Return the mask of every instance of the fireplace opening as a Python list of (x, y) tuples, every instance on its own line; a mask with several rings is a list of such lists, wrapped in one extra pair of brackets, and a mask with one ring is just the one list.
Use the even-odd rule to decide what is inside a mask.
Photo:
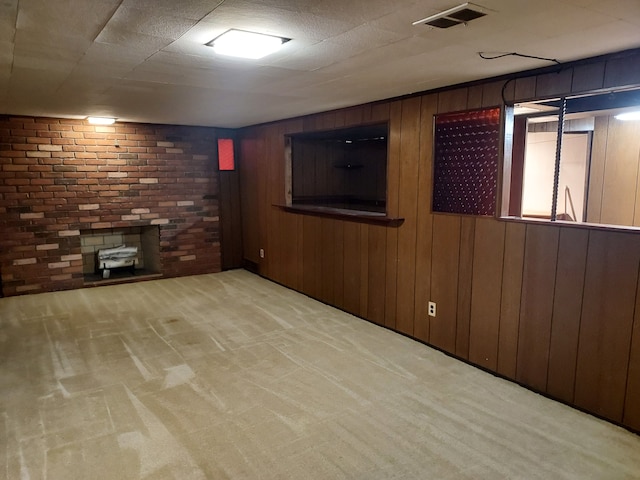
[(159, 237), (159, 226), (144, 226), (142, 227), (134, 227), (86, 230), (81, 232), (81, 248), (83, 260), (83, 272), (85, 285), (109, 282), (110, 283), (160, 276), (161, 272)]

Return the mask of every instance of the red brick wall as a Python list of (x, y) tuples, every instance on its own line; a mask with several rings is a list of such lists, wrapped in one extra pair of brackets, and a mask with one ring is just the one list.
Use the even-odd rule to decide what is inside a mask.
[(132, 226), (159, 225), (160, 231), (162, 274), (168, 277), (220, 271), (220, 257), (218, 203), (218, 174), (215, 159), (216, 129), (210, 128), (120, 123), (110, 126), (93, 126), (82, 120), (0, 116), (0, 264), (3, 294), (6, 296), (83, 287), (80, 230)]

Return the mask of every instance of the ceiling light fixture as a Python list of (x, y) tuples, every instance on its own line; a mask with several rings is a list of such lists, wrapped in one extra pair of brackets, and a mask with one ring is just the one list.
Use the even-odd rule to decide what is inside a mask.
[(615, 115), (616, 120), (627, 121), (631, 121), (640, 120), (640, 110), (636, 111), (631, 111), (622, 113)]
[(461, 24), (465, 24), (470, 21), (483, 16), (487, 15), (487, 9), (478, 5), (476, 5), (470, 2), (467, 2), (439, 13), (414, 22), (412, 25), (419, 25), (424, 24), (432, 27), (443, 28), (449, 28)]
[(93, 117), (89, 116), (91, 117), (87, 117), (87, 119), (90, 124), (99, 125), (111, 125), (115, 123), (115, 118), (99, 117)]
[(210, 41), (206, 45), (212, 47), (217, 54), (252, 59), (257, 59), (262, 58), (278, 50), (282, 45), (291, 39), (246, 31), (231, 29), (221, 35)]

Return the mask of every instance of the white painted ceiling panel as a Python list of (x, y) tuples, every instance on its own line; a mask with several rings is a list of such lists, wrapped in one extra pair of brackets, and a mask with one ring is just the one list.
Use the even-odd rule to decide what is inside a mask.
[[(482, 61), (477, 52), (500, 53), (514, 52), (566, 61), (640, 47), (640, 0), (475, 0), (490, 13), (465, 25), (443, 30), (410, 23), (463, 2), (447, 0), (26, 0), (0, 0), (0, 113), (76, 117), (91, 115), (112, 115), (123, 121), (237, 127), (336, 108), (549, 65), (549, 61), (511, 57)], [(232, 27), (292, 38), (279, 53), (254, 61), (218, 56), (205, 43)]]

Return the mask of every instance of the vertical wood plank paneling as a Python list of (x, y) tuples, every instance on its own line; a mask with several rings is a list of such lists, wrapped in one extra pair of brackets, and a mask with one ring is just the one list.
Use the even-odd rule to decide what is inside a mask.
[(534, 99), (536, 92), (536, 77), (522, 77), (524, 78), (519, 78), (514, 81), (515, 85), (514, 90), (514, 97), (515, 101), (519, 101), (527, 99)]
[[(277, 258), (276, 262), (279, 273), (279, 281), (285, 285), (294, 288), (300, 286), (301, 239), (302, 235), (298, 233), (299, 220), (296, 216), (288, 214), (273, 206), (271, 211), (278, 226), (277, 243), (275, 251)], [(276, 181), (270, 186), (273, 190), (272, 196), (273, 204), (282, 205), (287, 201), (287, 193), (290, 189), (291, 172), (287, 171), (288, 165), (288, 160), (285, 155), (285, 134), (298, 131), (302, 128), (303, 122), (298, 119), (277, 123), (277, 129), (273, 132), (274, 137), (269, 150), (269, 162), (276, 171), (275, 176)]]
[(636, 51), (631, 54), (620, 57), (608, 59), (605, 66), (605, 73), (604, 86), (605, 88), (622, 85), (637, 85), (640, 77), (640, 56)]
[(573, 75), (572, 92), (576, 93), (603, 88), (605, 64), (604, 62), (600, 62), (592, 64), (582, 65), (573, 67), (574, 74)]
[[(625, 138), (619, 139), (627, 145), (627, 149), (631, 151), (627, 157), (632, 163), (635, 159), (636, 165), (636, 179), (637, 177), (634, 208), (633, 226), (640, 226), (640, 122), (626, 122), (629, 123), (629, 128), (624, 132), (626, 133)], [(635, 156), (633, 153), (635, 150)]]
[(334, 249), (335, 253), (333, 273), (334, 300), (336, 308), (344, 308), (344, 298), (345, 294), (344, 289), (344, 257), (343, 253), (344, 249), (344, 226), (345, 222), (341, 221), (336, 221), (334, 224), (334, 237), (333, 241), (335, 246)]
[(416, 231), (416, 274), (414, 306), (415, 315), (413, 336), (425, 342), (429, 341), (429, 318), (427, 312), (427, 307), (431, 292), (431, 260), (432, 238), (432, 226), (433, 216), (431, 212), (432, 180), (433, 152), (433, 119), (437, 109), (437, 95), (427, 95), (422, 98), (421, 107), (420, 154), (418, 180), (418, 213)]
[(268, 179), (265, 210), (266, 221), (270, 228), (265, 229), (268, 246), (265, 250), (265, 260), (270, 277), (279, 282), (283, 282), (283, 264), (282, 260), (285, 250), (284, 239), (280, 222), (283, 213), (273, 205), (284, 202), (284, 146), (282, 137), (283, 131), (283, 124), (272, 124), (265, 127), (266, 133), (265, 149), (264, 153), (266, 168), (266, 178)]
[(258, 130), (261, 137), (259, 144), (260, 149), (256, 152), (257, 160), (256, 174), (261, 181), (257, 181), (258, 213), (259, 237), (258, 241), (259, 249), (263, 249), (265, 253), (265, 258), (259, 258), (258, 261), (260, 275), (269, 276), (269, 259), (270, 253), (268, 232), (270, 224), (269, 225), (268, 211), (271, 207), (268, 182), (263, 181), (269, 176), (268, 163), (268, 159), (264, 153), (268, 151), (269, 145), (268, 139), (269, 135), (266, 127), (262, 127)]
[(218, 172), (219, 192), (220, 243), (221, 255), (221, 266), (222, 270), (227, 270), (233, 267), (233, 248), (235, 243), (233, 236), (233, 223), (234, 217), (232, 213), (232, 204), (233, 198), (231, 180), (232, 182), (232, 176), (228, 174), (235, 174), (235, 172), (222, 171)]
[(280, 282), (288, 287), (292, 287), (296, 275), (297, 263), (299, 261), (298, 252), (298, 237), (296, 234), (296, 226), (295, 217), (284, 212), (274, 207), (274, 212), (277, 216), (280, 227), (280, 233), (278, 237), (280, 248), (278, 249), (279, 253), (279, 262), (281, 263), (280, 272)]
[(549, 349), (558, 248), (559, 228), (543, 225), (527, 225), (523, 279), (518, 346), (516, 379), (540, 391), (544, 391), (547, 384), (547, 373), (549, 357)]
[(363, 106), (354, 106), (356, 107), (347, 108), (345, 111), (345, 125), (348, 126), (361, 125), (363, 122), (364, 109)]
[(334, 241), (335, 237), (335, 229), (336, 221), (328, 218), (320, 218), (321, 228), (321, 233), (320, 268), (321, 274), (320, 297), (323, 302), (333, 305), (335, 301), (334, 282), (333, 282), (335, 270), (335, 260), (341, 252), (336, 250), (336, 246)]
[(396, 329), (404, 334), (413, 335), (414, 326), (415, 284), (416, 244), (419, 161), (420, 153), (420, 133), (421, 97), (416, 97), (403, 101), (402, 114), (399, 188), (401, 193), (399, 197), (399, 214), (406, 220), (398, 230), (398, 262), (397, 285), (397, 312)]
[(271, 204), (267, 210), (268, 222), (272, 227), (268, 233), (268, 239), (269, 249), (265, 256), (271, 277), (278, 283), (283, 283), (283, 274), (284, 270), (283, 259), (282, 233), (283, 227), (281, 223), (283, 212), (278, 211), (276, 207)]
[[(316, 128), (313, 130), (326, 130), (339, 127), (343, 125), (344, 120), (339, 126), (337, 117), (338, 113), (337, 111), (332, 111), (330, 112), (325, 112), (317, 115)], [(341, 116), (344, 118), (344, 115)], [(308, 129), (305, 131), (309, 131)]]
[(636, 303), (632, 336), (631, 351), (629, 361), (624, 411), (623, 418), (623, 423), (636, 431), (640, 431), (640, 283), (636, 295)]
[(547, 393), (571, 404), (573, 400), (580, 320), (583, 297), (584, 280), (588, 242), (588, 231), (576, 229), (562, 229), (560, 232), (554, 303), (551, 334), (547, 389)]
[(482, 107), (483, 85), (475, 85), (468, 88), (467, 105), (465, 106), (469, 109), (478, 109)]
[(371, 123), (373, 120), (373, 116), (372, 112), (373, 108), (373, 104), (369, 103), (361, 106), (362, 112), (362, 122), (365, 123)]
[(258, 151), (261, 149), (259, 140), (253, 136), (253, 132), (249, 132), (240, 141), (240, 158), (239, 167), (241, 194), (242, 224), (243, 238), (243, 258), (258, 265), (260, 260), (259, 255), (259, 237), (260, 233), (259, 222), (259, 218), (260, 200), (258, 194), (260, 181), (260, 177), (258, 173)]
[(376, 103), (371, 106), (371, 115), (370, 120), (373, 122), (379, 122), (388, 121), (390, 118), (390, 112), (391, 102), (379, 102), (381, 103)]
[(516, 378), (518, 337), (519, 329), (523, 271), (526, 231), (526, 225), (518, 223), (507, 223), (505, 231), (505, 241), (502, 280), (502, 289), (501, 293), (497, 372), (510, 378)]
[(368, 270), (369, 266), (368, 258), (369, 254), (368, 248), (369, 244), (368, 235), (369, 237), (369, 226), (365, 224), (360, 224), (360, 248), (359, 246), (360, 254), (360, 286), (359, 299), (360, 303), (358, 313), (362, 318), (368, 318), (368, 294), (369, 272)]
[(296, 264), (292, 288), (298, 291), (303, 291), (304, 260), (304, 231), (303, 227), (304, 215), (294, 215), (295, 235), (297, 248), (295, 258)]
[[(515, 117), (513, 120), (513, 134), (511, 144), (511, 152), (510, 173), (506, 168), (504, 174), (510, 174), (509, 185), (510, 190), (509, 195), (508, 215), (513, 216), (520, 217), (522, 212), (522, 201), (526, 144), (527, 118)], [(503, 195), (503, 204), (506, 199)], [(503, 212), (505, 210), (503, 205)]]
[(385, 319), (385, 294), (386, 272), (386, 259), (385, 261), (386, 250), (387, 228), (382, 226), (370, 226), (368, 238), (369, 243), (368, 248), (369, 257), (368, 260), (368, 297), (368, 318), (372, 321), (380, 325), (384, 325)]
[(450, 90), (438, 93), (438, 113), (445, 113), (465, 110), (467, 106), (468, 91), (465, 87), (460, 89)]
[(595, 118), (594, 132), (592, 142), (592, 147), (588, 193), (586, 219), (588, 222), (599, 223), (601, 220), (603, 191), (606, 159), (607, 141), (607, 135), (609, 120), (609, 116), (601, 116)]
[(460, 251), (458, 273), (458, 296), (456, 330), (456, 347), (455, 352), (457, 356), (467, 359), (469, 354), (470, 319), (471, 315), (472, 280), (474, 257), (474, 240), (476, 221), (475, 217), (466, 216), (461, 218)]
[(321, 267), (319, 253), (322, 247), (321, 242), (321, 223), (320, 218), (312, 216), (305, 215), (302, 222), (303, 234), (303, 268), (302, 283), (304, 293), (314, 298), (319, 298), (321, 293), (320, 278)]
[(514, 102), (516, 90), (515, 88), (516, 84), (515, 80), (511, 79), (505, 82), (504, 89), (503, 88), (504, 96), (506, 102), (510, 103)]
[[(402, 101), (392, 102), (390, 109), (389, 142), (389, 152), (387, 170), (387, 212), (389, 216), (399, 217), (399, 199), (400, 193), (399, 189), (400, 175), (401, 141)], [(385, 327), (396, 328), (397, 284), (398, 240), (398, 229), (387, 229), (386, 275), (385, 290)]]
[(503, 89), (506, 81), (498, 81), (496, 82), (486, 83), (482, 85), (483, 89), (482, 102), (482, 107), (489, 107), (502, 106), (504, 102), (503, 101)]
[(359, 315), (360, 305), (360, 276), (361, 272), (360, 267), (360, 250), (361, 246), (360, 235), (360, 224), (351, 222), (345, 222), (344, 229), (344, 245), (343, 258), (344, 270), (344, 307), (346, 311), (355, 315)]
[(469, 361), (494, 371), (497, 370), (498, 360), (501, 299), (504, 263), (505, 231), (505, 224), (492, 219), (480, 219), (476, 222), (473, 265), (473, 274), (469, 352)]
[(433, 223), (432, 269), (431, 282), (431, 300), (437, 304), (436, 318), (430, 317), (429, 334), (429, 342), (435, 346), (451, 353), (455, 353), (456, 333), (459, 253), (460, 244), (461, 220), (459, 216), (445, 215), (434, 215)]
[(565, 95), (571, 92), (573, 69), (566, 69), (561, 71), (537, 76), (536, 83), (536, 97), (543, 98), (556, 95)]
[(622, 421), (623, 415), (635, 304), (640, 256), (640, 246), (636, 234), (590, 231), (583, 304), (580, 328), (574, 401), (576, 405), (615, 421)]
[(620, 122), (610, 117), (607, 133), (601, 216), (600, 221), (607, 224), (624, 225), (633, 225), (634, 217), (635, 202), (629, 199), (635, 199), (636, 194), (638, 167), (638, 145), (640, 141), (640, 122)]

